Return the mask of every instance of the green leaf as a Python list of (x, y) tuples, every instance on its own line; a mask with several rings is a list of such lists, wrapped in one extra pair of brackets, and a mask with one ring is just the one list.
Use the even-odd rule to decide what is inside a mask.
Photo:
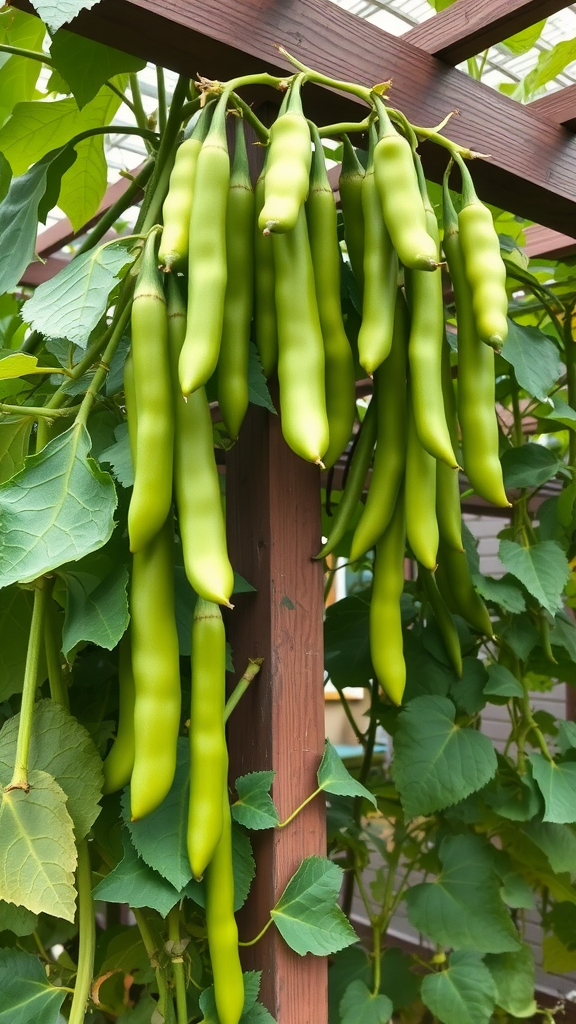
[(26, 354), (15, 353), (0, 359), (0, 379), (4, 379), (17, 378), (33, 372), (38, 363), (38, 357)]
[(265, 408), (272, 413), (276, 414), (276, 410), (272, 402), (267, 383), (259, 357), (256, 346), (251, 340), (249, 348), (248, 380), (249, 398), (250, 402)]
[(542, 947), (543, 957), (542, 966), (545, 971), (556, 974), (568, 974), (576, 969), (576, 950), (568, 949), (557, 936), (552, 934), (544, 937)]
[[(238, 911), (243, 905), (248, 895), (255, 872), (255, 865), (250, 840), (243, 828), (235, 822), (232, 822), (232, 850), (234, 889), (234, 912)], [(205, 908), (205, 884), (192, 879), (182, 892), (180, 896), (186, 896), (192, 899), (201, 907)]]
[(32, 297), (23, 305), (22, 317), (34, 329), (49, 338), (66, 338), (72, 343), (84, 349), (91, 333), (101, 320), (107, 310), (109, 296), (124, 269), (134, 258), (121, 243), (92, 249), (74, 259), (54, 277), (39, 286)]
[(561, 547), (553, 541), (543, 541), (527, 548), (508, 540), (501, 540), (499, 550), (499, 557), (508, 570), (522, 583), (533, 597), (552, 615), (561, 605), (561, 594), (569, 576), (570, 570), (565, 554)]
[(33, 0), (33, 5), (39, 16), (48, 26), (52, 32), (56, 32), (61, 26), (71, 21), (83, 10), (90, 10), (99, 0), (58, 0), (57, 5), (51, 0)]
[(46, 189), (38, 208), (38, 219), (46, 225), (48, 215), (58, 202), (62, 187), (63, 177), (76, 161), (78, 154), (74, 146), (65, 146), (55, 160), (51, 163), (47, 173)]
[(12, 178), (12, 171), (10, 165), (4, 156), (0, 151), (0, 203), (3, 202), (8, 192)]
[(531, 50), (541, 35), (546, 22), (542, 20), (504, 40), (498, 45), (505, 47), (508, 51), (516, 56), (522, 55)]
[[(569, 406), (565, 398), (560, 394), (549, 396), (546, 403), (536, 408), (535, 415), (544, 421), (540, 425), (540, 429), (544, 432), (553, 431), (556, 423), (573, 430), (576, 430), (576, 411)], [(549, 417), (552, 423), (546, 423)]]
[(17, 936), (23, 936), (31, 934), (36, 929), (38, 922), (38, 916), (25, 908), (20, 906), (0, 900), (0, 933), (4, 931), (11, 931)]
[(538, 1011), (534, 998), (535, 970), (533, 953), (531, 947), (523, 941), (518, 951), (499, 954), (488, 954), (485, 959), (485, 965), (489, 970), (495, 983), (497, 992), (496, 999), (497, 1005), (507, 1012), (518, 1018), (532, 1017)]
[[(73, 922), (75, 914), (75, 901), (74, 874), (77, 857), (72, 820), (67, 810), (65, 794), (52, 777), (43, 771), (33, 770), (29, 774), (30, 789), (28, 793), (21, 789), (3, 790), (0, 796), (0, 833), (2, 840), (0, 851), (0, 898), (25, 907), (33, 913), (45, 913)], [(0, 762), (0, 784), (5, 787), (10, 783), (12, 770)]]
[(554, 477), (563, 464), (551, 451), (542, 445), (534, 443), (529, 443), (516, 448), (510, 448), (504, 452), (501, 459), (505, 488), (508, 489), (540, 486)]
[[(14, 694), (22, 691), (32, 613), (33, 596), (31, 592), (15, 587), (0, 591), (0, 634), (2, 641), (0, 648), (0, 701), (6, 700)], [(37, 681), (40, 685), (46, 676), (45, 661), (43, 657), (39, 668)]]
[(347, 686), (367, 686), (373, 674), (370, 652), (369, 637), (369, 616), (370, 596), (366, 592), (349, 596), (327, 607), (324, 630), (325, 648), (325, 666), (331, 680), (338, 689)]
[(319, 788), (329, 793), (345, 796), (355, 796), (368, 800), (375, 808), (377, 804), (376, 797), (359, 782), (351, 776), (331, 743), (326, 739), (323, 756), (317, 774)]
[(48, 171), (51, 163), (59, 157), (61, 150), (55, 149), (45, 155), (42, 160), (32, 166), (26, 173), (12, 179), (7, 193), (0, 206), (0, 293), (14, 291), (28, 265), (34, 260), (38, 217), (38, 208), (46, 189)]
[(0, 537), (0, 588), (15, 582), (28, 582), (66, 562), (77, 560), (103, 546), (111, 535), (114, 525), (113, 515), (116, 505), (116, 495), (112, 480), (89, 456), (91, 441), (85, 425), (78, 423), (48, 443), (41, 452), (28, 458), (22, 471), (0, 487), (0, 514), (2, 521)]
[[(41, 63), (16, 55), (0, 54), (0, 126), (4, 123), (18, 101), (33, 99), (41, 67)], [(25, 49), (41, 50), (45, 34), (45, 28), (39, 19), (12, 7), (0, 14), (0, 42)]]
[(116, 427), (114, 432), (116, 440), (114, 445), (105, 449), (99, 456), (99, 461), (111, 465), (112, 474), (122, 487), (127, 488), (132, 487), (134, 482), (134, 470), (131, 455), (127, 422), (122, 422)]
[(502, 350), (502, 356), (513, 366), (518, 384), (531, 395), (545, 402), (548, 392), (556, 382), (561, 373), (561, 362), (558, 350), (553, 341), (539, 329), (520, 325), (508, 319), (508, 336)]
[(484, 690), (487, 678), (486, 668), (477, 657), (465, 657), (462, 662), (463, 667), (462, 678), (453, 683), (450, 690), (450, 696), (458, 708), (470, 715), (475, 715), (486, 705)]
[(572, 621), (563, 610), (555, 615), (553, 627), (550, 631), (550, 641), (552, 645), (560, 646), (566, 650), (570, 656), (571, 660), (576, 661), (576, 628)]
[(144, 863), (132, 845), (126, 833), (123, 839), (124, 859), (93, 889), (93, 898), (115, 903), (125, 903), (134, 908), (148, 907), (156, 911), (164, 918), (181, 897), (181, 893), (157, 872)]
[(0, 949), (0, 1024), (30, 1024), (34, 1021), (38, 1024), (57, 1024), (62, 1019), (59, 1012), (67, 993), (62, 988), (51, 985), (46, 976), (46, 972), (42, 963), (36, 955), (13, 949)]
[[(128, 820), (127, 825), (132, 842), (137, 852), (146, 864), (167, 879), (176, 890), (182, 890), (192, 877), (187, 851), (186, 838), (189, 792), (189, 744), (187, 739), (179, 738), (177, 749), (177, 762), (174, 780), (171, 789), (158, 808), (145, 817), (135, 822)], [(124, 791), (122, 802), (125, 819), (130, 819), (128, 790)]]
[(5, 418), (0, 424), (0, 484), (9, 479), (22, 469), (29, 446), (29, 441), (33, 422), (31, 418)]
[(576, 748), (576, 722), (570, 721), (558, 721), (558, 732), (557, 743), (561, 754), (564, 755), (568, 750)]
[(474, 728), (463, 728), (455, 723), (456, 709), (452, 701), (444, 697), (431, 695), (414, 698), (400, 713), (394, 740), (395, 752), (392, 771), (406, 815), (410, 818), (424, 814), (429, 814), (458, 802), (482, 787), (493, 777), (497, 766), (496, 755), (491, 741)]
[(489, 1024), (496, 1001), (496, 986), (491, 974), (476, 952), (456, 952), (451, 955), (448, 970), (426, 976), (422, 981), (421, 996), (423, 1002), (437, 1018), (446, 1024)]
[(93, 99), (107, 80), (122, 72), (137, 72), (145, 68), (147, 62), (108, 46), (61, 29), (57, 32), (52, 41), (50, 54), (55, 66), (69, 86), (80, 109)]
[(234, 570), (234, 577), (233, 594), (256, 592), (256, 588), (245, 579), (238, 573)]
[(498, 663), (494, 663), (488, 666), (488, 681), (484, 689), (484, 693), (488, 696), (496, 696), (508, 698), (513, 697), (522, 698), (524, 695), (524, 690), (522, 685), (516, 678), (509, 669)]
[(358, 937), (337, 903), (343, 875), (342, 869), (325, 858), (313, 856), (305, 859), (290, 880), (278, 902), (271, 912), (271, 916), (287, 944), (303, 957), (308, 951), (320, 956), (335, 952), (357, 941)]
[(501, 634), (516, 655), (521, 660), (525, 660), (539, 641), (539, 634), (532, 622), (527, 615), (522, 614), (514, 618), (510, 626), (502, 630)]
[[(62, 706), (47, 698), (35, 704), (29, 755), (29, 767), (49, 774), (57, 783), (67, 797), (67, 808), (73, 822), (77, 839), (82, 840), (86, 836), (101, 810), (99, 803), (103, 780), (101, 759), (88, 731)], [(20, 713), (6, 721), (0, 732), (0, 760), (10, 765), (14, 764)]]
[(576, 822), (576, 802), (575, 798), (576, 780), (576, 762), (570, 761), (558, 764), (548, 761), (540, 752), (529, 755), (534, 777), (544, 797), (545, 807), (544, 821), (560, 824)]
[(576, 862), (576, 836), (572, 830), (564, 825), (545, 822), (534, 821), (523, 826), (523, 831), (536, 846), (546, 855), (553, 871), (558, 874), (566, 872), (574, 873)]
[(93, 643), (110, 651), (118, 644), (128, 625), (129, 617), (127, 593), (128, 573), (126, 566), (118, 564), (106, 577), (94, 586), (86, 586), (86, 575), (67, 572), (62, 574), (67, 586), (66, 597), (66, 607), (62, 640), (62, 651), (67, 659), (71, 650), (81, 641)]
[(440, 847), (439, 856), (443, 866), (441, 873), (435, 881), (423, 883), (410, 888), (406, 894), (408, 917), (413, 927), (429, 936), (436, 943), (458, 949), (470, 949), (480, 953), (489, 952), (498, 953), (516, 950), (519, 945), (518, 935), (500, 896), (500, 880), (495, 871), (490, 850), (479, 837), (471, 835), (444, 838)]
[(494, 780), (483, 792), (483, 798), (487, 805), (497, 811), (499, 815), (513, 821), (526, 821), (532, 818), (539, 812), (541, 805), (541, 798), (538, 788), (529, 772), (521, 777), (508, 763), (500, 763), (499, 770)]
[[(260, 985), (261, 972), (257, 971), (243, 972), (244, 988), (244, 1004), (239, 1024), (275, 1024), (274, 1020), (262, 1004), (256, 1002)], [(199, 1006), (203, 1016), (202, 1024), (221, 1024), (217, 1013), (214, 995), (214, 986), (211, 985), (201, 993), (199, 999)]]
[(263, 771), (251, 773), (238, 778), (234, 784), (239, 797), (231, 807), (231, 812), (234, 819), (248, 829), (265, 829), (275, 827), (279, 821), (278, 813), (269, 792), (275, 773), (274, 771)]
[(413, 962), (411, 956), (397, 947), (391, 947), (384, 950), (381, 959), (381, 980), (380, 991), (391, 999), (394, 1010), (408, 1008), (418, 998), (420, 986), (420, 979), (412, 972)]
[(550, 49), (545, 49), (541, 51), (535, 68), (526, 75), (522, 83), (522, 97), (526, 102), (542, 89), (546, 84), (559, 76), (565, 68), (576, 59), (576, 38), (560, 41)]
[(473, 573), (472, 580), (475, 588), (484, 599), (497, 603), (503, 610), (514, 614), (518, 614), (524, 611), (526, 606), (524, 594), (511, 575), (507, 574), (503, 578), (497, 579), (478, 573)]
[(392, 1015), (393, 1009), (392, 1003), (388, 997), (380, 994), (374, 995), (362, 980), (356, 979), (349, 984), (340, 1003), (341, 1024), (387, 1024)]

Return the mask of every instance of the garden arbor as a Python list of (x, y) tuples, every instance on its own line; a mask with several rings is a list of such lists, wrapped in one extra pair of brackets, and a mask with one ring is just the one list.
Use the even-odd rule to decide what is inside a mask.
[[(391, 97), (415, 125), (436, 126), (453, 108), (459, 111), (450, 124), (450, 137), (487, 156), (475, 164), (475, 179), (481, 198), (555, 231), (576, 232), (576, 99), (573, 87), (524, 107), (457, 71), (453, 65), (566, 6), (559, 0), (464, 0), (398, 39), (323, 0), (201, 0), (103, 0), (69, 25), (73, 31), (190, 76), (203, 75), (221, 79), (262, 70), (284, 71), (288, 66), (275, 48), (278, 43), (325, 74), (372, 84), (391, 78)], [(275, 769), (274, 798), (282, 819), (312, 791), (323, 745), (322, 564), (310, 561), (320, 535), (317, 468), (298, 459), (283, 443), (278, 418), (252, 406), (240, 439), (227, 458), (227, 493), (230, 553), (235, 568), (257, 589), (255, 594), (240, 595), (227, 626), (239, 668), (251, 657), (264, 657), (263, 670), (233, 715), (229, 728), (233, 778), (254, 770)], [(279, 1024), (323, 1024), (326, 1020), (326, 960), (295, 955), (272, 928), (256, 946), (246, 951), (246, 966), (263, 970), (262, 999)], [(322, 797), (315, 799), (286, 830), (262, 833), (255, 845), (258, 876), (240, 920), (241, 939), (250, 939), (260, 931), (273, 905), (303, 857), (324, 852), (325, 839)], [(318, 123), (344, 121), (358, 116), (358, 99), (310, 84), (306, 94), (307, 109)], [(422, 146), (422, 156), (428, 177), (441, 180), (443, 153), (438, 147)]]

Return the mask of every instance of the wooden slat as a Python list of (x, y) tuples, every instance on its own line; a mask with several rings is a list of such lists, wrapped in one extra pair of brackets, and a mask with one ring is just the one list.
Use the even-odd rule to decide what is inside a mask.
[[(220, 79), (263, 69), (285, 71), (288, 66), (273, 50), (277, 41), (324, 73), (369, 84), (392, 78), (391, 100), (416, 124), (435, 125), (455, 106), (461, 113), (450, 122), (449, 131), (454, 140), (491, 156), (490, 161), (476, 161), (474, 173), (481, 198), (560, 231), (575, 223), (576, 139), (561, 126), (541, 120), (534, 112), (452, 68), (435, 57), (324, 0), (296, 0), (276, 4), (265, 0), (138, 0), (103, 0), (72, 23), (75, 31), (106, 43), (113, 38), (117, 47), (192, 76), (198, 71)], [(356, 117), (363, 108), (352, 98), (310, 86), (304, 92), (308, 115), (323, 123)], [(445, 165), (445, 153), (428, 143), (422, 149), (428, 175), (438, 181)]]
[(576, 251), (576, 239), (565, 234), (535, 224), (528, 227), (525, 231), (526, 244), (525, 248), (529, 257), (543, 257), (553, 259), (559, 259), (574, 255)]
[(529, 109), (543, 119), (561, 124), (572, 131), (576, 131), (576, 83), (544, 96), (534, 101), (529, 105)]
[(52, 255), (43, 261), (36, 261), (31, 263), (21, 277), (19, 284), (31, 287), (35, 287), (53, 278), (58, 272), (66, 267), (69, 262), (69, 258)]
[[(243, 671), (249, 657), (264, 657), (264, 667), (231, 716), (228, 733), (231, 761), (230, 781), (254, 770), (275, 770), (273, 797), (283, 820), (317, 787), (316, 776), (324, 741), (323, 650), (323, 575), (321, 563), (311, 562), (320, 540), (320, 470), (295, 456), (283, 441), (278, 417), (250, 405), (239, 439), (227, 458), (227, 514), (230, 554), (234, 566), (258, 591), (234, 597), (236, 606), (226, 619), (237, 675)], [(242, 950), (244, 969), (262, 970), (261, 999), (279, 1024), (327, 1024), (327, 963), (324, 958), (296, 955), (284, 942), (274, 926), (255, 946)], [(246, 906), (239, 915), (240, 939), (247, 940), (258, 935), (287, 882), (305, 857), (326, 854), (325, 805), (321, 796), (312, 801), (285, 829), (251, 833), (257, 865), (256, 880)]]
[(566, 0), (458, 0), (458, 2), (408, 31), (402, 38), (454, 66), (486, 49), (566, 7)]

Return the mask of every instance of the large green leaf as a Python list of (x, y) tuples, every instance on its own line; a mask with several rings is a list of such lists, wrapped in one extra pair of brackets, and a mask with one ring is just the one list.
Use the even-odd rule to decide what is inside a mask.
[(524, 690), (522, 685), (510, 671), (505, 666), (498, 663), (493, 663), (488, 668), (488, 681), (485, 687), (484, 691), (487, 696), (496, 696), (505, 698), (514, 697), (522, 698), (524, 695)]
[(323, 756), (317, 774), (319, 788), (329, 793), (338, 795), (362, 797), (372, 803), (376, 808), (376, 797), (359, 782), (351, 776), (331, 743), (326, 739)]
[(46, 191), (48, 170), (53, 162), (57, 160), (61, 153), (61, 149), (55, 149), (48, 153), (25, 173), (12, 179), (7, 193), (0, 206), (0, 293), (11, 291), (16, 287), (29, 263), (33, 261), (35, 254), (39, 205)]
[(472, 580), (475, 588), (485, 600), (494, 601), (505, 611), (518, 614), (524, 611), (526, 606), (525, 597), (521, 589), (509, 573), (504, 578), (497, 579), (478, 573), (472, 573)]
[(271, 910), (271, 915), (287, 944), (302, 956), (309, 952), (322, 956), (335, 952), (357, 941), (358, 937), (337, 903), (342, 881), (342, 868), (325, 858), (313, 856), (305, 859), (289, 882), (275, 907)]
[(519, 97), (526, 102), (533, 98), (548, 83), (561, 74), (565, 67), (576, 59), (576, 38), (559, 41), (550, 49), (543, 49), (539, 55), (536, 67), (526, 75), (518, 88)]
[(511, 448), (504, 452), (501, 459), (505, 488), (509, 490), (515, 488), (538, 487), (554, 477), (558, 471), (564, 464), (550, 450), (539, 444), (533, 443), (529, 443), (516, 448)]
[(186, 836), (188, 813), (189, 787), (189, 742), (181, 737), (178, 741), (176, 773), (170, 791), (160, 805), (152, 813), (137, 821), (130, 821), (128, 790), (124, 792), (122, 800), (125, 819), (135, 849), (146, 864), (161, 874), (178, 890), (183, 889), (192, 877), (187, 851)]
[(110, 465), (113, 476), (123, 488), (133, 487), (134, 482), (134, 471), (129, 442), (128, 427), (127, 422), (122, 422), (115, 428), (115, 443), (100, 453), (99, 462), (104, 462)]
[(436, 943), (456, 949), (470, 949), (480, 953), (489, 952), (500, 953), (519, 949), (519, 938), (500, 895), (500, 880), (495, 870), (490, 850), (479, 837), (471, 835), (444, 838), (438, 853), (443, 866), (441, 873), (435, 881), (418, 884), (407, 891), (406, 898), (409, 920), (414, 927), (428, 936)]
[(545, 402), (549, 390), (553, 387), (561, 373), (561, 363), (558, 349), (552, 340), (539, 329), (520, 325), (509, 319), (508, 324), (509, 330), (507, 339), (502, 350), (502, 356), (513, 366), (518, 384), (531, 395)]
[(555, 541), (543, 541), (528, 548), (509, 540), (501, 540), (499, 550), (499, 557), (508, 570), (516, 577), (546, 610), (553, 614), (561, 607), (561, 594), (569, 576), (570, 570), (565, 553)]
[(235, 785), (239, 798), (231, 805), (231, 812), (234, 819), (248, 829), (265, 829), (275, 827), (279, 821), (278, 813), (269, 792), (275, 775), (275, 771), (263, 771), (251, 773), (236, 780)]
[(349, 984), (341, 1000), (340, 1005), (341, 1024), (387, 1024), (391, 1017), (393, 1010), (392, 1002), (387, 996), (373, 993), (361, 979), (356, 979)]
[(57, 1024), (62, 1019), (59, 1012), (67, 993), (61, 986), (56, 987), (48, 981), (45, 968), (38, 957), (24, 951), (11, 949), (1, 949), (0, 954), (0, 1024)]
[(38, 924), (38, 916), (25, 908), (20, 906), (0, 900), (0, 933), (7, 930), (11, 931), (17, 936), (23, 936), (31, 934), (36, 928)]
[(126, 833), (123, 840), (124, 850), (124, 859), (93, 889), (93, 898), (115, 903), (125, 903), (134, 908), (148, 907), (158, 912), (163, 918), (180, 901), (181, 893), (170, 882), (149, 866), (140, 858)]
[(496, 986), (491, 974), (476, 952), (456, 952), (451, 955), (448, 969), (435, 974), (429, 974), (422, 980), (421, 993), (422, 1000), (435, 1016), (445, 1024), (489, 1024), (496, 1001)]
[(369, 622), (368, 618), (370, 597), (365, 593), (351, 595), (328, 607), (325, 622), (325, 666), (331, 680), (338, 689), (347, 686), (366, 686), (373, 674), (369, 642)]
[(114, 525), (113, 515), (116, 505), (116, 493), (110, 476), (102, 471), (89, 456), (91, 441), (85, 425), (77, 423), (52, 441), (38, 454), (28, 458), (23, 470), (9, 481), (0, 486), (0, 515), (1, 519), (0, 546), (0, 588), (15, 582), (27, 582), (69, 561), (74, 561), (103, 546), (111, 535)]
[[(33, 596), (31, 592), (14, 587), (0, 591), (0, 634), (2, 641), (0, 648), (0, 701), (8, 699), (12, 694), (21, 692), (23, 683), (32, 612)], [(45, 661), (43, 657), (39, 667), (37, 683), (41, 683), (46, 676)]]
[[(250, 839), (242, 827), (233, 821), (232, 826), (232, 859), (234, 886), (234, 912), (238, 911), (246, 901), (255, 873), (255, 866)], [(182, 891), (181, 896), (187, 896), (200, 906), (205, 908), (205, 883), (192, 879)]]
[(267, 381), (264, 374), (256, 346), (251, 340), (249, 351), (248, 381), (249, 393), (249, 401), (254, 404), (261, 406), (276, 414), (276, 410), (273, 404), (268, 387)]
[(0, 484), (9, 479), (22, 469), (28, 450), (30, 435), (33, 422), (31, 418), (10, 418), (0, 423)]
[[(47, 699), (35, 704), (29, 755), (29, 766), (47, 773), (55, 779), (67, 798), (67, 808), (73, 822), (78, 841), (85, 837), (100, 812), (99, 804), (103, 779), (101, 759), (87, 730), (59, 704)], [(13, 766), (15, 756), (20, 713), (6, 722), (0, 732), (0, 760)]]
[(54, 0), (33, 0), (33, 5), (39, 16), (48, 26), (52, 32), (56, 32), (61, 26), (71, 21), (83, 10), (89, 10), (99, 2), (99, 0), (58, 0), (58, 3), (54, 3)]
[[(0, 795), (0, 833), (2, 840), (0, 851), (0, 898), (25, 907), (33, 913), (46, 913), (70, 921), (74, 921), (75, 905), (74, 873), (77, 857), (72, 820), (68, 812), (65, 793), (51, 776), (42, 771), (32, 770), (29, 774), (30, 791), (26, 793), (23, 789), (3, 790)], [(7, 787), (12, 777), (12, 768), (0, 762), (0, 785)]]
[(529, 755), (534, 777), (544, 797), (545, 807), (544, 821), (559, 824), (576, 822), (576, 762), (570, 761), (558, 764), (548, 761), (540, 752)]
[[(11, 113), (16, 102), (32, 100), (41, 68), (41, 63), (21, 56), (1, 54), (4, 59), (0, 65), (0, 127)], [(0, 13), (0, 42), (25, 49), (41, 50), (46, 28), (37, 18), (12, 7)]]
[(137, 72), (147, 66), (145, 61), (98, 42), (61, 29), (57, 32), (52, 41), (50, 54), (55, 66), (69, 86), (80, 109), (93, 99), (105, 82), (121, 72)]
[(504, 47), (516, 56), (526, 53), (530, 50), (541, 36), (546, 20), (542, 20), (504, 40), (498, 45)]
[(71, 572), (62, 574), (67, 586), (66, 609), (62, 640), (62, 650), (65, 656), (81, 641), (93, 643), (110, 651), (118, 644), (128, 625), (129, 617), (127, 594), (128, 572), (125, 565), (119, 563), (105, 578), (95, 585), (88, 585), (85, 576)]
[(123, 244), (114, 244), (93, 248), (72, 261), (52, 279), (39, 286), (32, 297), (23, 305), (22, 316), (30, 326), (48, 338), (64, 338), (84, 349), (91, 333), (101, 320), (107, 309), (109, 296), (124, 269), (134, 258)]
[(488, 954), (485, 959), (485, 965), (490, 970), (496, 986), (497, 992), (496, 1001), (500, 1007), (517, 1018), (531, 1017), (536, 1013), (537, 1007), (534, 998), (535, 970), (533, 953), (531, 947), (523, 941), (518, 951), (499, 954)]
[(414, 698), (400, 713), (394, 741), (395, 753), (393, 764), (393, 775), (407, 816), (411, 818), (422, 814), (429, 814), (458, 802), (485, 785), (494, 775), (497, 764), (495, 751), (490, 740), (475, 729), (463, 727), (455, 723), (456, 709), (452, 701), (445, 697), (432, 695)]
[(523, 826), (523, 831), (540, 850), (545, 854), (549, 861), (553, 871), (559, 874), (566, 872), (576, 875), (576, 836), (573, 830), (564, 825), (547, 822), (534, 821)]

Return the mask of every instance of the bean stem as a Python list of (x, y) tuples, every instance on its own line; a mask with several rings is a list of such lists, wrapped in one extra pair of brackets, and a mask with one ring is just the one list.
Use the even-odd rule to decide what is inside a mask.
[(100, 362), (82, 402), (75, 422), (85, 426), (94, 401), (109, 371), (110, 363), (130, 318), (131, 306), (128, 302), (122, 310)]
[(28, 764), (40, 652), (43, 639), (44, 620), (48, 593), (45, 577), (41, 577), (35, 584), (33, 611), (27, 650), (19, 725), (13, 776), (8, 789), (20, 788), (26, 792), (30, 789), (28, 782)]
[(53, 579), (48, 587), (49, 592), (44, 623), (44, 638), (46, 659), (50, 692), (51, 699), (68, 710), (69, 706), (68, 692), (63, 674), (60, 653), (60, 644), (58, 638), (60, 632), (56, 616), (56, 609), (52, 595), (54, 583)]
[(279, 822), (276, 827), (279, 828), (283, 828), (287, 826), (304, 808), (308, 804), (318, 795), (322, 792), (322, 787), (319, 787), (314, 791), (282, 822)]
[(253, 680), (260, 670), (264, 660), (262, 657), (257, 659), (250, 659), (246, 669), (227, 701), (224, 710), (224, 722), (226, 722)]
[[(174, 979), (176, 1003), (177, 1024), (188, 1024), (188, 1016), (186, 998), (186, 985), (184, 969), (184, 965), (181, 955), (175, 953), (172, 957), (172, 964)], [(177, 903), (168, 914), (168, 933), (170, 942), (177, 944), (181, 943), (180, 930), (180, 909)]]
[(68, 1024), (83, 1024), (93, 975), (96, 938), (95, 917), (92, 896), (92, 885), (90, 856), (87, 837), (78, 842), (77, 890), (78, 894), (79, 947), (76, 980)]
[(80, 409), (80, 405), (66, 408), (49, 410), (45, 407), (40, 407), (21, 405), (9, 405), (4, 403), (0, 403), (0, 414), (11, 415), (18, 415), (24, 418), (30, 418), (39, 419), (43, 417), (51, 420), (58, 417), (74, 416)]
[(255, 945), (264, 935), (272, 924), (274, 919), (271, 916), (263, 928), (254, 939), (244, 942), (239, 940), (238, 945), (241, 947), (247, 947)]
[(79, 256), (93, 248), (126, 210), (133, 205), (140, 191), (144, 189), (151, 175), (154, 165), (154, 160), (149, 158), (144, 165), (138, 175), (136, 175), (124, 193), (103, 215), (74, 255)]

